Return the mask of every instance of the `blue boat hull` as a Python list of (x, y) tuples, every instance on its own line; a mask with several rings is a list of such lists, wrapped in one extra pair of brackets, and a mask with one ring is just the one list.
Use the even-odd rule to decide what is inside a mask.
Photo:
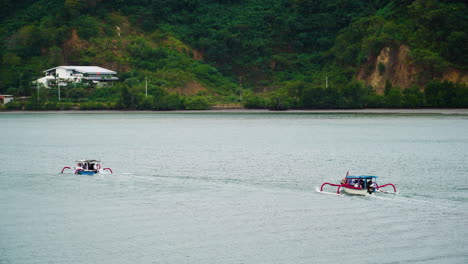
[(81, 175), (93, 175), (97, 173), (93, 171), (89, 171), (79, 170), (76, 172), (76, 174)]

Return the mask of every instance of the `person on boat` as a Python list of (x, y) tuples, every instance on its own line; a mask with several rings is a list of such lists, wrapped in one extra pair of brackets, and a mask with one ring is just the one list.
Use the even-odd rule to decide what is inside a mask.
[(367, 189), (369, 194), (371, 194), (373, 191), (372, 182), (371, 178), (367, 183)]
[(98, 171), (98, 164), (94, 163), (91, 163), (90, 166), (90, 170), (94, 171), (96, 174)]

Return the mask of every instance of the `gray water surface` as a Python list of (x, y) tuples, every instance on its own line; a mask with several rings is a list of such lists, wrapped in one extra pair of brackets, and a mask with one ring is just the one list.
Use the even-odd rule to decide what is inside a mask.
[[(468, 263), (468, 119), (466, 115), (361, 114), (179, 114), (144, 113), (70, 114), (64, 113), (18, 114), (0, 114), (0, 263), (345, 263)], [(370, 174), (379, 176), (379, 184), (395, 183), (398, 195), (380, 193), (369, 197), (337, 196), (333, 187), (326, 187), (324, 194), (317, 191), (323, 182), (338, 183), (348, 170), (352, 174)], [(115, 173), (90, 176), (59, 173), (63, 166), (73, 166), (76, 159), (100, 159), (105, 167), (111, 167)]]

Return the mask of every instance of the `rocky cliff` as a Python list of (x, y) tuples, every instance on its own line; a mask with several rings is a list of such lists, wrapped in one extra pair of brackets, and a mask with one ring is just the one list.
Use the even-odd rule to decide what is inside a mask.
[(360, 68), (357, 73), (356, 78), (366, 83), (366, 85), (371, 85), (380, 94), (382, 94), (388, 82), (393, 86), (398, 86), (402, 88), (407, 88), (413, 85), (424, 87), (427, 82), (434, 79), (445, 80), (457, 83), (463, 83), (468, 85), (468, 71), (465, 71), (449, 67), (441, 74), (429, 76), (423, 72), (426, 70), (422, 67), (414, 64), (409, 55), (410, 51), (409, 47), (405, 45), (401, 45), (397, 47), (384, 47), (377, 56), (370, 57)]

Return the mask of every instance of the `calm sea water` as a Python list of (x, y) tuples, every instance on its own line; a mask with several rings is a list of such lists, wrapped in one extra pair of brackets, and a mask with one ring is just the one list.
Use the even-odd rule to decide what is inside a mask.
[[(345, 263), (468, 263), (468, 115), (340, 114), (185, 114), (137, 113), (71, 114), (63, 113), (19, 114), (7, 113), (0, 116), (0, 263)], [(380, 194), (366, 197), (340, 196), (316, 192), (323, 181), (337, 183), (348, 171), (352, 174), (370, 174), (379, 176), (379, 184), (395, 183), (398, 195)], [(76, 159), (101, 159), (105, 167), (111, 167), (115, 173), (93, 176), (79, 176), (71, 173), (59, 174), (63, 166), (72, 166)], [(327, 186), (326, 192), (333, 193), (335, 189)]]

